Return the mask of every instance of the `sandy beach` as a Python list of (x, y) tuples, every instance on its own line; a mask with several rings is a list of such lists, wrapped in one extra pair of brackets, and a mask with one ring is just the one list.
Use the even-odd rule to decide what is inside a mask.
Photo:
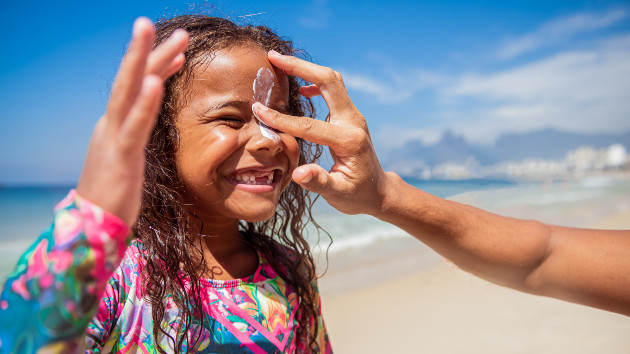
[[(529, 295), (495, 285), (463, 272), (415, 240), (400, 239), (375, 246), (373, 252), (362, 250), (365, 256), (364, 262), (351, 264), (348, 255), (330, 255), (329, 271), (320, 281), (324, 315), (334, 351), (338, 353), (630, 353), (630, 318), (621, 315), (553, 299)], [(602, 200), (593, 199), (588, 203), (556, 203), (554, 208), (541, 208), (529, 205), (492, 206), (471, 199), (469, 195), (457, 196), (456, 200), (485, 207), (505, 215), (526, 218), (538, 218), (550, 223), (602, 229), (630, 229), (630, 192)]]

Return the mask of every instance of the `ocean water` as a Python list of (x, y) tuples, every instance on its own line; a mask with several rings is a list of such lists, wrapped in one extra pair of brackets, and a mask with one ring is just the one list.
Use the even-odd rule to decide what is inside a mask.
[[(32, 240), (48, 227), (52, 220), (53, 207), (65, 196), (72, 187), (68, 186), (22, 186), (0, 188), (0, 242), (24, 240)], [(408, 182), (428, 192), (442, 197), (446, 197), (468, 191), (500, 188), (515, 185), (511, 182), (491, 180), (440, 181), (407, 180)], [(344, 227), (344, 222), (337, 222), (339, 218), (344, 219), (345, 215), (337, 212), (320, 199), (314, 209), (317, 219), (324, 223), (331, 234), (340, 235), (345, 235), (352, 230), (356, 230), (356, 224), (363, 224), (364, 217), (350, 217)]]
[(32, 240), (48, 227), (52, 221), (53, 209), (56, 204), (63, 199), (72, 187), (66, 186), (44, 186), (24, 187), (10, 187), (0, 188), (0, 242), (15, 241), (26, 239)]
[[(331, 254), (371, 247), (393, 239), (408, 238), (408, 234), (396, 227), (367, 215), (346, 215), (337, 211), (322, 200), (318, 200), (313, 210), (314, 218), (318, 223), (328, 234), (317, 233), (313, 227), (307, 228), (308, 241), (319, 253), (327, 250)], [(520, 187), (520, 184), (510, 181), (490, 179), (452, 180), (427, 180), (405, 179), (410, 184), (424, 191), (443, 198), (450, 197), (468, 192), (480, 192), (500, 189), (507, 190)]]
[[(616, 197), (627, 198), (630, 193), (630, 184), (627, 178), (597, 177), (566, 182), (546, 183), (519, 183), (494, 180), (437, 181), (408, 180), (409, 183), (427, 192), (443, 197), (447, 197), (495, 211), (508, 210), (525, 206), (526, 210), (534, 210), (538, 212), (534, 217), (550, 215), (568, 205), (580, 204), (593, 205)], [(51, 222), (53, 207), (66, 195), (70, 188), (66, 186), (56, 187), (10, 187), (0, 188), (0, 279), (4, 279), (12, 269), (21, 254), (43, 230), (47, 229)], [(315, 218), (333, 240), (332, 245), (327, 234), (319, 234), (312, 228), (307, 229), (308, 240), (314, 247), (316, 252), (326, 250), (332, 255), (347, 252), (360, 253), (363, 248), (373, 247), (378, 244), (385, 245), (392, 241), (408, 238), (405, 232), (391, 225), (369, 216), (363, 215), (350, 216), (339, 213), (320, 199), (313, 210)], [(600, 216), (597, 210), (590, 214), (593, 218)], [(626, 205), (630, 209), (630, 199)], [(623, 209), (624, 203), (618, 204)], [(585, 218), (577, 215), (580, 220)], [(600, 214), (605, 212), (598, 209)], [(525, 217), (529, 215), (515, 215)]]

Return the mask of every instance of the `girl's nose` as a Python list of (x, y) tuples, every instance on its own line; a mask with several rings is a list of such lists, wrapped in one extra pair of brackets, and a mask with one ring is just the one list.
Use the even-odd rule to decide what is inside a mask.
[(280, 153), (283, 149), (283, 144), (280, 138), (273, 139), (264, 135), (259, 125), (260, 123), (254, 119), (252, 124), (250, 126), (251, 136), (245, 148), (252, 152), (267, 151), (273, 155)]

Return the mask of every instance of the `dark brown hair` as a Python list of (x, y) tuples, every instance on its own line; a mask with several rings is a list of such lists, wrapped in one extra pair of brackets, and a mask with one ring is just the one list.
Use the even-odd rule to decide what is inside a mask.
[[(165, 40), (177, 27), (187, 30), (190, 36), (190, 43), (185, 53), (186, 61), (182, 70), (166, 81), (163, 105), (146, 150), (146, 169), (141, 213), (134, 230), (141, 243), (146, 263), (142, 271), (142, 285), (145, 290), (145, 298), (152, 304), (153, 334), (157, 344), (161, 336), (167, 336), (177, 352), (196, 347), (198, 337), (193, 328), (203, 324), (202, 307), (199, 295), (201, 274), (198, 269), (206, 269), (199, 241), (187, 234), (188, 222), (193, 215), (187, 210), (181, 195), (182, 185), (178, 177), (175, 156), (178, 146), (178, 132), (175, 125), (175, 119), (185, 97), (186, 88), (195, 69), (215, 51), (238, 45), (251, 45), (285, 54), (304, 56), (292, 46), (291, 41), (281, 38), (265, 26), (240, 26), (226, 19), (201, 15), (184, 15), (156, 22), (156, 45)], [(263, 254), (273, 268), (298, 295), (299, 304), (295, 339), (307, 350), (318, 351), (316, 339), (318, 328), (314, 262), (309, 246), (302, 235), (307, 222), (312, 222), (319, 229), (311, 214), (312, 201), (308, 193), (292, 181), (280, 198), (276, 213), (271, 219), (257, 223), (241, 222), (241, 230), (246, 241)], [(315, 117), (313, 103), (299, 94), (300, 79), (289, 75), (289, 110), (291, 115)], [(175, 339), (159, 326), (165, 315), (165, 298), (171, 297), (180, 311), (181, 319)], [(321, 148), (298, 138), (301, 153), (299, 164), (314, 162), (321, 154)]]

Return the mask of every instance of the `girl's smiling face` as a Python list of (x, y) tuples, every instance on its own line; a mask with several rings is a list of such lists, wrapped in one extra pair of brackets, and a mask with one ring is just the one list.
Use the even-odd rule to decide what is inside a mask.
[(176, 122), (180, 140), (175, 158), (180, 179), (184, 185), (184, 197), (192, 212), (210, 224), (218, 224), (226, 219), (252, 222), (263, 221), (273, 216), (280, 196), (291, 180), (291, 175), (299, 160), (299, 147), (294, 137), (280, 133), (281, 141), (275, 142), (263, 136), (252, 111), (253, 97), (253, 83), (260, 68), (265, 67), (271, 70), (275, 77), (269, 107), (288, 114), (289, 96), (288, 80), (283, 72), (272, 67), (268, 60), (266, 51), (255, 45), (244, 44), (214, 52), (210, 60), (197, 66), (187, 87), (184, 91), (183, 107), (179, 111)]

